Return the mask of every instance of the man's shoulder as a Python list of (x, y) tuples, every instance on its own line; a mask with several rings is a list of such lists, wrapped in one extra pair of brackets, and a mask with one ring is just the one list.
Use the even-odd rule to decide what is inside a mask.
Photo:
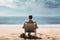
[(32, 22), (37, 23), (35, 20)]
[(27, 23), (37, 23), (35, 21), (33, 22), (24, 22)]

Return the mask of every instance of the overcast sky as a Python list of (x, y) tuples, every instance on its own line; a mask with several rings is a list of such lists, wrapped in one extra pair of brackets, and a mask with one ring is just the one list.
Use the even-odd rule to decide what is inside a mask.
[(60, 16), (60, 0), (0, 0), (0, 16), (25, 16), (31, 14), (37, 16)]

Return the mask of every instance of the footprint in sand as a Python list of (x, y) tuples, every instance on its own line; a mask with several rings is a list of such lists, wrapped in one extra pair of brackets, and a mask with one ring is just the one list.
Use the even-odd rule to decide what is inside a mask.
[(43, 34), (41, 33), (37, 33), (39, 37), (41, 37), (43, 39), (54, 39), (48, 35)]
[(9, 35), (18, 35), (16, 33), (12, 33)]
[(0, 36), (0, 40), (10, 40), (10, 38), (7, 38), (3, 36), (1, 38)]

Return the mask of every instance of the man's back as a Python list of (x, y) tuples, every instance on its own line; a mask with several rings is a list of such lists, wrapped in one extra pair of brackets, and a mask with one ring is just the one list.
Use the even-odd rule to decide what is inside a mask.
[(33, 23), (33, 21), (31, 19), (27, 22), (29, 23)]
[[(29, 27), (34, 27), (32, 25), (34, 25), (35, 26), (35, 29), (38, 28), (37, 23), (32, 21), (32, 20), (29, 20), (29, 21), (24, 23), (24, 25), (23, 28), (25, 28), (26, 27), (26, 24), (29, 25)], [(31, 25), (32, 24), (32, 25)], [(35, 24), (35, 25), (34, 24)]]
[(26, 32), (33, 32), (37, 29), (35, 28), (38, 28), (36, 24), (37, 23), (32, 22), (34, 23), (27, 23), (27, 22), (24, 24), (24, 28)]

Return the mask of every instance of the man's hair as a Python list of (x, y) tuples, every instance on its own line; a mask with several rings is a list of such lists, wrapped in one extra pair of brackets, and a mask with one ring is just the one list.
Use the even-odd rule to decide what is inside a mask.
[(33, 16), (31, 15), (29, 15), (29, 19), (32, 19)]

